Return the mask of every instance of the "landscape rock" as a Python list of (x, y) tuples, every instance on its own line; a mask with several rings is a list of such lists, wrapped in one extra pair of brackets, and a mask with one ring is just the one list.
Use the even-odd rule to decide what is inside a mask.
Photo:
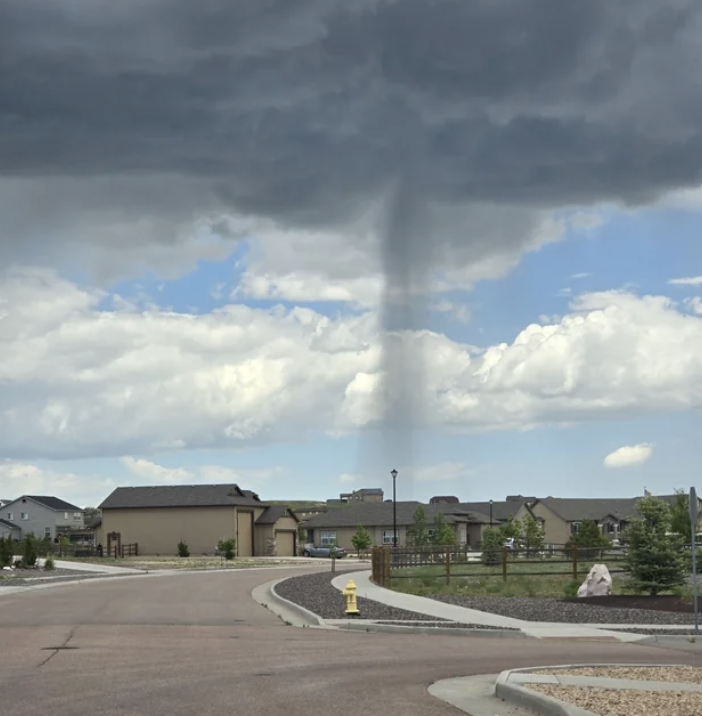
[(606, 596), (611, 594), (612, 584), (612, 578), (606, 565), (602, 564), (595, 564), (591, 569), (586, 579), (578, 590), (577, 596), (580, 597)]

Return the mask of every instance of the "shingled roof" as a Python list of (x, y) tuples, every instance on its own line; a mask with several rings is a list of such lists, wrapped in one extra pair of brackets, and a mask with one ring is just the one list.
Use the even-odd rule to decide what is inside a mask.
[[(643, 497), (625, 498), (559, 498), (547, 497), (536, 501), (547, 507), (553, 512), (567, 522), (579, 521), (589, 519), (598, 522), (609, 516), (625, 520), (638, 516), (636, 505)], [(675, 495), (655, 496), (671, 505), (677, 499)]]
[(228, 484), (200, 485), (179, 485), (139, 487), (121, 487), (114, 490), (99, 507), (103, 509), (154, 508), (167, 507), (261, 506), (265, 506), (254, 492), (242, 490), (236, 485)]
[(1, 524), (11, 529), (15, 529), (19, 530), (21, 528), (15, 524), (9, 521), (0, 518), (0, 524)]
[[(393, 525), (393, 502), (375, 503), (366, 503), (360, 502), (350, 504), (342, 509), (328, 511), (310, 518), (304, 523), (305, 528), (350, 527), (356, 527), (359, 523), (367, 527)], [(427, 521), (431, 523), (438, 512), (443, 513), (447, 522), (482, 522), (488, 520), (484, 516), (472, 514), (459, 509), (447, 510), (448, 506), (457, 509), (458, 505), (423, 505)], [(404, 526), (413, 524), (415, 511), (421, 503), (414, 501), (396, 502), (397, 512), (397, 525)]]
[(24, 498), (33, 500), (35, 502), (55, 511), (60, 511), (83, 512), (82, 508), (55, 497), (51, 496), (44, 496), (24, 495), (13, 502), (16, 502)]
[(272, 505), (267, 507), (265, 511), (264, 511), (255, 522), (259, 525), (274, 524), (281, 518), (288, 514), (298, 522), (300, 521), (299, 519), (289, 507), (285, 505)]

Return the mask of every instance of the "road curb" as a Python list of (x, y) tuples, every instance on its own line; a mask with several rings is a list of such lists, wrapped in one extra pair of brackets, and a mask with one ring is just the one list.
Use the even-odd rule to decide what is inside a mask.
[(526, 639), (533, 638), (518, 630), (481, 629), (475, 628), (421, 627), (414, 626), (365, 623), (356, 623), (350, 622), (345, 624), (333, 625), (337, 628), (354, 631), (432, 635), (447, 635), (459, 637), (488, 638), (509, 638)]
[(331, 628), (322, 618), (310, 611), (280, 596), (275, 590), (275, 586), (290, 577), (285, 577), (257, 586), (252, 592), (252, 598), (284, 621), (294, 626), (307, 626)]

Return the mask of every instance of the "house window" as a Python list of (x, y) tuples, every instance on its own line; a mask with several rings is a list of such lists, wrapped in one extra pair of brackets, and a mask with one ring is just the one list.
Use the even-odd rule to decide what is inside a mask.
[(23, 521), (27, 521), (29, 518), (29, 514), (27, 513), (20, 513), (20, 519)]
[(435, 531), (433, 528), (429, 528), (428, 530), (427, 528), (427, 537), (430, 539), (428, 540), (432, 540), (434, 539)]
[(467, 542), (467, 527), (465, 526), (461, 526), (460, 528), (460, 532), (459, 539), (461, 544), (466, 544)]
[(607, 523), (606, 528), (608, 534), (614, 534), (615, 532), (615, 524), (610, 522), (611, 523)]
[(336, 539), (337, 535), (336, 531), (321, 531), (321, 540), (320, 544), (324, 547), (328, 547), (336, 545)]
[(49, 527), (45, 527), (45, 537), (47, 538), (51, 537), (51, 528)]
[(577, 534), (579, 532), (580, 524), (579, 522), (575, 522), (571, 523), (571, 531), (573, 534)]
[(68, 512), (64, 512), (64, 519), (67, 520), (69, 519), (69, 514)]
[(73, 519), (78, 522), (80, 521), (82, 517), (82, 513), (80, 512), (77, 512), (73, 513)]
[(10, 511), (7, 515), (7, 517), (9, 521), (13, 521), (14, 517), (14, 514), (11, 512)]
[[(389, 530), (383, 530), (383, 545), (394, 545), (393, 536), (393, 530), (391, 529)], [(398, 535), (397, 543), (399, 544), (399, 530)]]

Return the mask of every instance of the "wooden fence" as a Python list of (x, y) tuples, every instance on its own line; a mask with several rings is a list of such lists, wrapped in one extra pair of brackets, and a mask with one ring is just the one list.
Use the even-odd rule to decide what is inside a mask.
[(489, 565), (483, 562), (480, 554), (458, 546), (430, 546), (426, 547), (374, 547), (372, 554), (372, 578), (377, 585), (389, 587), (392, 579), (445, 579), (449, 585), (451, 578), (491, 578), (500, 577), (504, 580), (515, 577), (570, 576), (575, 582), (588, 571), (593, 562), (606, 562), (611, 574), (624, 573), (624, 569), (616, 567), (624, 562), (624, 551), (620, 548), (597, 549), (557, 546), (536, 550), (503, 548), (494, 563)]

